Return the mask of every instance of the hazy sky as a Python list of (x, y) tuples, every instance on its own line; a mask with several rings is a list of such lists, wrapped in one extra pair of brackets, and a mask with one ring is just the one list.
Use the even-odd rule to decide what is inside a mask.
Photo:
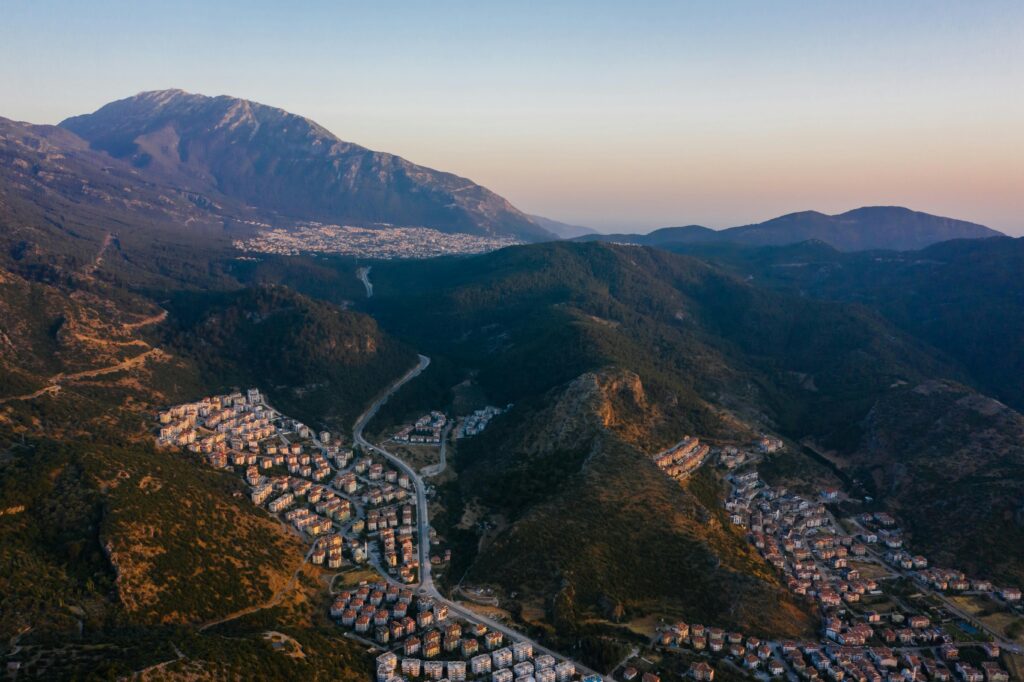
[(308, 116), (345, 139), (480, 181), (528, 212), (611, 230), (694, 223), (723, 228), (806, 208), (837, 212), (863, 205), (894, 204), (981, 222), (1014, 234), (1024, 234), (1024, 2), (875, 1), (631, 2), (443, 2), (155, 2), (4, 0), (0, 6), (0, 116), (48, 124), (140, 91), (176, 87), (196, 92), (242, 96)]

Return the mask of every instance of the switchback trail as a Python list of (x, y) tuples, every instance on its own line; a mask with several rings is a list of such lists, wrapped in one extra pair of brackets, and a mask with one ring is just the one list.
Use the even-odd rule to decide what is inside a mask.
[(161, 359), (169, 356), (158, 348), (152, 348), (140, 354), (110, 366), (68, 374), (59, 373), (47, 379), (47, 385), (32, 393), (16, 396), (0, 398), (0, 404), (13, 401), (26, 400), (31, 400), (46, 394), (55, 394), (59, 391), (63, 383), (76, 380), (95, 377), (130, 369), (145, 363), (150, 357)]

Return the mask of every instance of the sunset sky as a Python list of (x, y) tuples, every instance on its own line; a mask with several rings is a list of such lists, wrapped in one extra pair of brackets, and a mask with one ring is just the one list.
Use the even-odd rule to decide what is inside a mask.
[(610, 231), (695, 223), (724, 228), (807, 208), (833, 213), (864, 205), (893, 204), (979, 222), (1015, 235), (1024, 234), (1024, 1), (1005, 2), (538, 2), (405, 2), (211, 3), (7, 0), (0, 27), (0, 116), (49, 124), (140, 91), (176, 87), (195, 92), (245, 97), (311, 117), (344, 139), (468, 177), (500, 193), (525, 211)]

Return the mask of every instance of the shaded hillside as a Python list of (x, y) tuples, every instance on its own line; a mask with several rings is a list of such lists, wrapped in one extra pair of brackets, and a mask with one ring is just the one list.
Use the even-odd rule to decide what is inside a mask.
[[(116, 679), (147, 667), (185, 657), (165, 672), (193, 679), (243, 678), (258, 668), (262, 679), (364, 679), (368, 673), (360, 649), (325, 624), (309, 622), (308, 611), (320, 606), (309, 604), (301, 621), (282, 607), (250, 616), (259, 627), (238, 623), (226, 639), (224, 631), (199, 632), (195, 625), (264, 603), (280, 592), (285, 604), (303, 604), (318, 588), (304, 580), (293, 590), (282, 590), (303, 558), (304, 543), (239, 493), (244, 486), (237, 477), (214, 471), (177, 452), (158, 451), (146, 444), (120, 442), (110, 434), (91, 440), (29, 440), (8, 449), (7, 431), (0, 428), (0, 544), (0, 635), (5, 643), (17, 640), (19, 653), (4, 657), (21, 663), (20, 678), (53, 680)], [(297, 661), (274, 651), (261, 636), (269, 626), (286, 631), (300, 642), (308, 658)]]
[(416, 165), (394, 155), (373, 151), (342, 140), (310, 120), (272, 107), (228, 96), (212, 97), (171, 90), (144, 93), (106, 105), (94, 113), (70, 118), (60, 124), (100, 149), (174, 185), (251, 206), (286, 219), (362, 225), (383, 224), (432, 227), (443, 231), (512, 236), (529, 240), (552, 238), (549, 233), (498, 195), (464, 178)]
[(536, 215), (530, 215), (531, 220), (561, 239), (571, 239), (590, 234), (595, 234), (595, 230), (585, 226), (570, 224)]
[[(147, 222), (147, 209), (76, 196), (74, 187), (52, 189), (49, 172), (72, 163), (62, 152), (48, 159), (38, 187), (29, 192), (0, 194), (5, 241), (0, 261), (0, 543), (4, 548), (0, 571), (0, 637), (6, 653), (16, 643), (23, 676), (55, 680), (113, 678), (185, 655), (176, 672), (191, 679), (241, 677), (257, 668), (266, 679), (357, 677), (366, 673), (361, 652), (320, 619), (319, 582), (308, 576), (283, 598), (290, 610), (229, 638), (197, 631), (199, 623), (266, 602), (284, 586), (302, 558), (303, 543), (247, 500), (241, 482), (180, 453), (152, 449), (152, 416), (159, 406), (193, 399), (232, 386), (266, 386), (271, 397), (313, 419), (336, 419), (345, 428), (370, 397), (408, 368), (414, 354), (381, 333), (371, 319), (279, 289), (243, 291), (234, 277), (262, 279), (252, 268), (232, 274), (214, 241), (200, 251), (161, 221)], [(299, 662), (276, 653), (261, 636), (271, 626), (289, 631), (309, 657)], [(116, 221), (120, 233), (105, 232)], [(218, 290), (198, 293), (197, 285)]]
[[(683, 489), (652, 467), (645, 456), (691, 433), (710, 438), (746, 440), (765, 428), (796, 437), (813, 436), (850, 451), (862, 441), (864, 420), (878, 400), (906, 382), (919, 383), (930, 376), (957, 375), (960, 371), (862, 307), (820, 302), (761, 289), (705, 262), (652, 249), (604, 244), (557, 243), (507, 249), (475, 258), (374, 266), (377, 292), (369, 305), (384, 327), (431, 355), (459, 359), (495, 403), (515, 402), (515, 408), (481, 436), (460, 446), (460, 500), (503, 530), (485, 533), (479, 553), (467, 566), (467, 580), (496, 583), (507, 596), (516, 591), (528, 605), (539, 599), (555, 637), (590, 636), (588, 620), (658, 611), (760, 631), (798, 629), (807, 622), (774, 584), (772, 573), (718, 517), (723, 491), (710, 471), (697, 476)], [(773, 603), (773, 609), (744, 611), (743, 603)], [(460, 531), (450, 531), (465, 552), (469, 545)], [(463, 516), (449, 509), (446, 518)]]
[(961, 238), (974, 239), (1001, 236), (999, 232), (978, 224), (937, 216), (900, 207), (865, 207), (832, 216), (810, 211), (784, 216), (758, 224), (733, 228), (724, 232), (725, 239), (749, 245), (774, 245), (800, 242), (810, 239), (816, 239), (829, 244), (842, 251), (858, 251), (876, 249), (909, 250), (922, 248), (934, 243)]
[(346, 429), (379, 390), (416, 363), (415, 352), (382, 333), (372, 318), (300, 295), (282, 287), (257, 287), (224, 294), (178, 293), (168, 303), (170, 325), (166, 333), (168, 347), (194, 364), (207, 383), (221, 387), (261, 385), (277, 408), (302, 417), (332, 422)]
[(879, 249), (912, 250), (952, 239), (980, 239), (1003, 235), (997, 231), (971, 222), (936, 216), (900, 207), (864, 207), (836, 215), (828, 215), (814, 211), (793, 213), (760, 223), (718, 230), (697, 226), (663, 228), (644, 235), (585, 235), (579, 239), (587, 241), (607, 241), (669, 248), (689, 244), (728, 243), (749, 246), (785, 245), (811, 240), (817, 240), (847, 252)]
[(872, 308), (898, 326), (948, 354), (969, 371), (975, 385), (1020, 410), (1024, 408), (1024, 350), (1024, 238), (947, 241), (919, 251), (843, 254), (819, 242), (760, 249), (739, 249), (728, 246), (685, 246), (685, 252), (719, 263), (742, 276), (753, 276), (756, 283), (821, 299), (855, 302)]
[(879, 495), (892, 506), (910, 531), (912, 547), (929, 557), (940, 566), (952, 566), (1014, 585), (1024, 582), (1024, 416), (1009, 407), (960, 385), (932, 380), (882, 398), (867, 417), (864, 445), (850, 459), (851, 466), (862, 471), (874, 482)]
[(925, 347), (900, 334), (870, 312), (858, 307), (820, 303), (760, 289), (704, 262), (655, 250), (602, 244), (558, 243), (507, 249), (475, 258), (404, 264), (383, 264), (374, 271), (379, 293), (368, 303), (387, 329), (411, 341), (424, 352), (458, 356), (467, 367), (477, 369), (484, 388), (502, 403), (540, 394), (587, 371), (614, 364), (636, 372), (655, 401), (667, 405), (689, 428), (707, 433), (716, 429), (707, 406), (729, 409), (749, 420), (796, 435), (816, 434), (849, 444), (857, 443), (857, 425), (879, 395), (896, 382), (958, 372)]
[(65, 130), (50, 126), (34, 126), (0, 119), (0, 263), (30, 279), (55, 282), (88, 276), (116, 284), (127, 282), (166, 285), (169, 281), (211, 284), (224, 278), (210, 262), (227, 251), (231, 241), (224, 235), (225, 217), (219, 208), (197, 194), (153, 180), (127, 164), (90, 149), (86, 142)]
[(586, 234), (578, 237), (576, 241), (602, 241), (616, 243), (641, 245), (645, 246), (660, 247), (677, 244), (703, 243), (719, 241), (721, 236), (721, 232), (707, 227), (696, 225), (660, 228), (646, 234), (615, 233), (611, 234)]
[(727, 522), (721, 512), (713, 473), (683, 487), (665, 476), (636, 445), (672, 424), (660, 407), (650, 402), (637, 375), (617, 370), (586, 374), (557, 391), (546, 407), (467, 445), (459, 460), (462, 493), (509, 515), (512, 525), (483, 547), (466, 576), (468, 582), (500, 585), (506, 593), (521, 592), (524, 602), (540, 598), (559, 637), (572, 638), (591, 619), (625, 622), (652, 612), (764, 633), (800, 635), (811, 630), (811, 619), (777, 582), (771, 570)]
[[(231, 494), (242, 488), (239, 480), (205, 468), (181, 454), (155, 451), (150, 446), (120, 442), (116, 437), (92, 441), (30, 441), (5, 453), (0, 466), (0, 534), (5, 548), (0, 580), (4, 604), (0, 612), (0, 633), (5, 641), (26, 625), (33, 629), (25, 643), (61, 636), (72, 647), (77, 642), (99, 641), (111, 626), (200, 622), (269, 598), (286, 580), (303, 552), (301, 543), (243, 497)], [(280, 561), (280, 556), (292, 556), (292, 562)]]

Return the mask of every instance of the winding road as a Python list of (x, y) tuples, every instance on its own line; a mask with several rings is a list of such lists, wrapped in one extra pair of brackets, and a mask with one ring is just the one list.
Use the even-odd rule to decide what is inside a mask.
[(357, 270), (357, 275), (364, 285), (366, 290), (366, 294), (367, 298), (372, 298), (373, 294), (373, 285), (369, 279), (369, 273), (372, 267), (373, 266), (365, 266), (367, 267), (362, 267)]
[[(428, 597), (439, 603), (447, 605), (450, 613), (457, 614), (468, 622), (482, 624), (512, 640), (530, 643), (536, 651), (571, 661), (578, 671), (586, 675), (601, 675), (583, 665), (551, 650), (504, 624), (470, 610), (444, 597), (437, 589), (433, 582), (428, 554), (430, 532), (429, 509), (422, 477), (400, 458), (385, 449), (367, 441), (363, 434), (366, 426), (388, 399), (404, 385), (419, 375), (430, 363), (430, 358), (420, 354), (418, 364), (395, 382), (357, 419), (353, 429), (353, 440), (361, 449), (378, 453), (407, 475), (414, 484), (416, 496), (416, 513), (418, 526), (419, 576), (418, 592), (421, 597)], [(394, 580), (377, 565), (377, 569), (388, 582), (403, 587), (409, 587)]]

